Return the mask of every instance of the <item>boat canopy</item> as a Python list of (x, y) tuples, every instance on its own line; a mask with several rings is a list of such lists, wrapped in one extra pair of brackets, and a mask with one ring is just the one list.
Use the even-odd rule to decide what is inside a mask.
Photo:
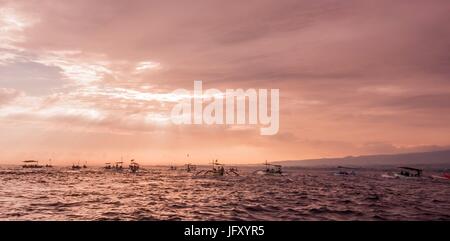
[(276, 167), (281, 168), (282, 166), (283, 165), (273, 164), (270, 163), (266, 160), (265, 164), (264, 162), (263, 165)]
[(398, 167), (401, 169), (409, 170), (418, 172), (422, 172), (424, 170), (410, 167)]
[(283, 166), (281, 165), (267, 163), (264, 164), (264, 165), (273, 167), (280, 168)]
[(336, 168), (343, 169), (356, 169), (358, 168), (351, 167), (339, 166)]

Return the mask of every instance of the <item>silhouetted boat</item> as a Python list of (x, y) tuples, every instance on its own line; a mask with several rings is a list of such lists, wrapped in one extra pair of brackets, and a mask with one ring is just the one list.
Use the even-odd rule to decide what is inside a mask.
[(188, 163), (189, 164), (185, 164), (185, 169), (187, 172), (191, 172), (196, 170), (197, 169), (195, 165)]
[(214, 160), (210, 163), (212, 164), (212, 169), (208, 170), (203, 170), (196, 173), (196, 175), (204, 175), (221, 176), (234, 174), (233, 175), (239, 176), (239, 174), (235, 171), (225, 170), (225, 169), (224, 165), (219, 163), (218, 160)]
[(24, 168), (43, 168), (43, 166), (38, 164), (40, 163), (39, 162), (35, 160), (27, 160), (23, 161), (25, 164), (21, 166)]
[(356, 175), (355, 168), (350, 167), (338, 166), (338, 171), (333, 174), (336, 176), (351, 176)]
[(109, 163), (105, 163), (104, 169), (112, 169), (111, 163), (107, 162)]
[(129, 166), (130, 171), (134, 173), (138, 171), (140, 168), (139, 164), (134, 161), (134, 160), (135, 159), (131, 160), (131, 162)]
[(271, 164), (266, 160), (266, 162), (262, 164), (265, 165), (265, 169), (263, 170), (256, 171), (256, 174), (263, 175), (281, 175), (283, 174), (282, 167), (281, 165), (277, 165)]
[(52, 168), (53, 167), (52, 163), (52, 159), (49, 159), (49, 162), (44, 166), (47, 168)]
[(422, 175), (423, 170), (415, 168), (409, 167), (398, 167), (401, 169), (400, 173), (394, 174), (397, 176), (401, 178), (404, 177), (408, 177), (406, 178), (413, 177), (421, 177)]
[(109, 163), (107, 163), (107, 166), (106, 164), (105, 169), (115, 171), (122, 171), (123, 169), (123, 163), (121, 160), (120, 162), (116, 162), (114, 163), (116, 164), (112, 165)]
[(399, 173), (390, 174), (384, 173), (386, 174), (382, 174), (382, 177), (387, 178), (402, 178), (411, 179), (422, 178), (423, 169), (419, 169), (410, 167), (399, 167), (400, 171)]

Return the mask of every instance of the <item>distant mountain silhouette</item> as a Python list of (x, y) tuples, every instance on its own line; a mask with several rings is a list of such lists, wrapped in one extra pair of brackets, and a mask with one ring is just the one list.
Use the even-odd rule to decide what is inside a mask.
[(444, 150), (440, 151), (420, 152), (413, 153), (391, 154), (374, 155), (356, 156), (351, 156), (340, 158), (304, 159), (306, 160), (288, 160), (275, 162), (278, 164), (289, 166), (330, 166), (343, 165), (362, 166), (377, 165), (381, 166), (404, 165), (414, 165), (437, 166), (450, 166), (450, 150)]

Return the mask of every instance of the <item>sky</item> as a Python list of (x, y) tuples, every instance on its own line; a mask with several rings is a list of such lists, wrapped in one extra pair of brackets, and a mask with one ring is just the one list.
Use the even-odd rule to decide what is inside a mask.
[[(206, 163), (214, 158), (226, 163), (258, 163), (268, 161), (386, 153), (395, 153), (444, 149), (450, 146), (450, 30), (450, 2), (445, 0), (417, 1), (329, 1), (323, 0), (309, 1), (287, 0), (214, 1), (82, 0), (65, 1), (49, 0), (0, 0), (0, 163), (19, 163), (26, 158), (65, 164), (77, 162), (100, 163), (122, 159), (135, 159), (141, 163), (160, 164)], [(177, 88), (192, 90), (194, 80), (202, 80), (204, 88), (280, 89), (280, 127), (277, 135), (260, 136), (258, 126), (200, 125), (173, 125), (167, 118), (174, 100), (170, 93)]]

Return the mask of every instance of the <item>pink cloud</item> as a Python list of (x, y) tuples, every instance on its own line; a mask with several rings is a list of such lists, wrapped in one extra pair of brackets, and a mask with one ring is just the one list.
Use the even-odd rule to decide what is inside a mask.
[[(8, 15), (8, 31), (0, 39), (8, 45), (0, 46), (0, 113), (23, 112), (13, 117), (24, 120), (22, 128), (34, 120), (44, 129), (62, 130), (66, 126), (73, 126), (79, 133), (81, 139), (106, 140), (82, 131), (110, 133), (112, 140), (120, 134), (163, 133), (164, 145), (157, 144), (162, 136), (147, 136), (134, 139), (143, 157), (151, 154), (142, 150), (156, 144), (171, 159), (170, 147), (178, 146), (175, 156), (189, 149), (200, 152), (209, 147), (216, 153), (226, 153), (229, 148), (243, 152), (248, 148), (248, 158), (254, 160), (269, 156), (275, 159), (295, 159), (328, 155), (366, 154), (397, 149), (390, 147), (439, 145), (448, 147), (450, 140), (446, 134), (450, 129), (449, 99), (450, 93), (449, 51), (450, 32), (446, 26), (450, 21), (448, 1), (296, 1), (247, 1), (237, 4), (215, 1), (180, 2), (164, 1), (95, 1), (81, 0), (66, 2), (54, 0), (36, 1), (2, 1), (3, 16)], [(166, 94), (178, 88), (192, 88), (193, 80), (204, 80), (205, 88), (279, 88), (281, 92), (281, 123), (280, 136), (265, 139), (252, 134), (252, 130), (222, 127), (201, 129), (160, 125), (171, 105)], [(58, 136), (52, 132), (51, 144), (58, 145)], [(87, 145), (78, 144), (80, 149), (91, 148)], [(236, 152), (232, 159), (242, 161)], [(23, 92), (27, 95), (18, 98), (18, 92)], [(269, 146), (271, 151), (258, 153)], [(383, 143), (371, 146), (366, 143)]]

